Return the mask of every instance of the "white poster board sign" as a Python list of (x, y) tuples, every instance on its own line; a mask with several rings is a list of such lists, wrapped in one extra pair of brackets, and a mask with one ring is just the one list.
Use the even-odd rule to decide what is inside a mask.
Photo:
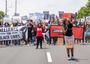
[(9, 32), (0, 32), (0, 41), (9, 40), (17, 40), (22, 39), (22, 31), (11, 31)]
[(27, 31), (28, 33), (28, 31), (26, 27), (22, 26), (17, 26), (19, 27), (12, 27), (14, 28), (8, 27), (0, 27), (0, 41), (13, 40), (18, 40), (22, 39), (24, 34), (26, 35), (23, 37), (29, 38), (27, 37), (28, 35)]

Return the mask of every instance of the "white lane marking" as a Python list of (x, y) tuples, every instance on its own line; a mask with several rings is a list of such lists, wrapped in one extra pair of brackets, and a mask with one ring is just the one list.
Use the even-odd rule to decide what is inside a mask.
[(47, 58), (48, 62), (52, 62), (52, 60), (50, 52), (47, 52)]

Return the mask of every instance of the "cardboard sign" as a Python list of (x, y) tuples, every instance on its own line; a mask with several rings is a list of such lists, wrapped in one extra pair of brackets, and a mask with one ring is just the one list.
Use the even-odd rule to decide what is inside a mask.
[(54, 27), (54, 25), (50, 27), (50, 36), (53, 37), (63, 37), (64, 36), (63, 33), (63, 29), (62, 31), (63, 27), (64, 26), (59, 26), (55, 25)]
[(73, 27), (73, 32), (74, 38), (81, 39), (83, 39), (84, 33), (84, 29), (81, 27)]
[(64, 13), (63, 16), (64, 19), (66, 19), (69, 18), (67, 19), (71, 18), (71, 13)]

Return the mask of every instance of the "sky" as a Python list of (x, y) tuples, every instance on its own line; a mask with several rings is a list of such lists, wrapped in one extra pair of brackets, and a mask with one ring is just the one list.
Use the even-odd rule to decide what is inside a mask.
[[(21, 14), (19, 15), (27, 15), (29, 13), (39, 12), (42, 13), (44, 11), (50, 11), (50, 14), (55, 13), (53, 14), (58, 14), (58, 11), (62, 11), (69, 12), (73, 13), (78, 11), (82, 6), (86, 6), (84, 5), (86, 4), (88, 0), (17, 0), (17, 12)], [(8, 13), (9, 15), (13, 15), (14, 14), (14, 10), (15, 4), (14, 5), (15, 0), (7, 0), (8, 2)], [(0, 0), (0, 10), (5, 11), (5, 0)]]

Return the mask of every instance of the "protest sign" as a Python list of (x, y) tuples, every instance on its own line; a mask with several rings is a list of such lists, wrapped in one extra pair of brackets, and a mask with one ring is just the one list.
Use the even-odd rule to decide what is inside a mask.
[[(19, 40), (23, 38), (24, 37), (25, 38), (29, 38), (27, 37), (28, 33), (26, 32), (28, 32), (27, 28), (23, 26), (20, 26), (16, 27), (12, 27), (14, 28), (10, 27), (0, 27), (0, 41), (13, 40)], [(23, 35), (24, 35), (24, 36), (23, 37)]]
[(73, 32), (74, 38), (79, 39), (83, 39), (84, 35), (84, 31), (83, 27), (73, 27)]
[(9, 32), (0, 32), (0, 41), (13, 40), (17, 40), (22, 39), (22, 31), (11, 31)]
[(53, 37), (63, 37), (64, 35), (63, 36), (63, 32), (62, 28), (63, 30), (63, 26), (52, 25), (50, 28), (50, 36)]

